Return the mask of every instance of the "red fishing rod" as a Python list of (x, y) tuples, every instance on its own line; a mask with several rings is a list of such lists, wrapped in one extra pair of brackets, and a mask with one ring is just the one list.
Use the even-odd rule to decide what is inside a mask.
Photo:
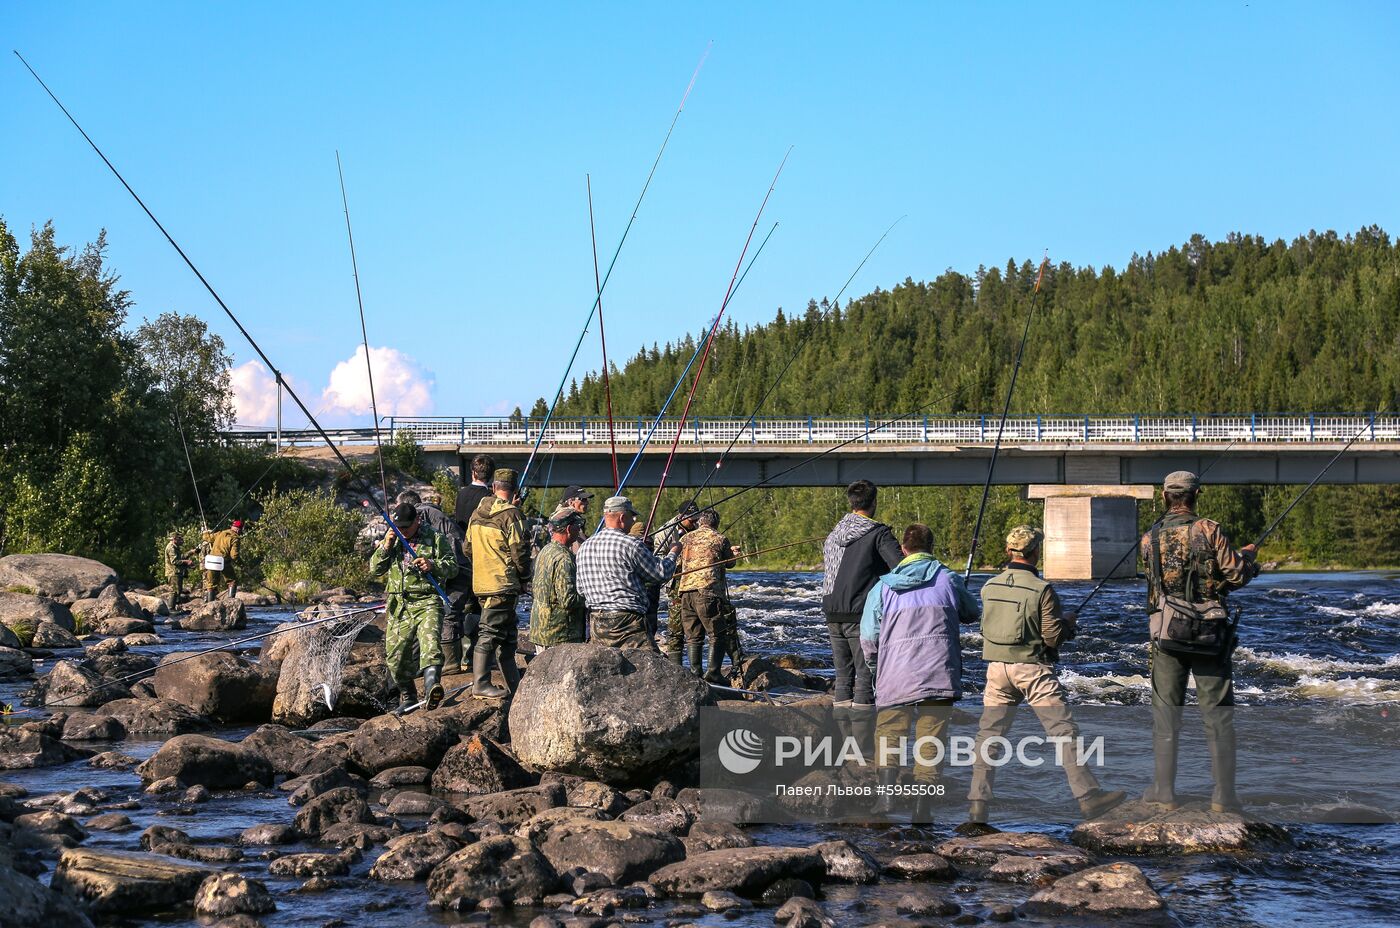
[(611, 463), (614, 491), (618, 492), (620, 488), (614, 418), (611, 397), (608, 361), (604, 323), (604, 318), (601, 300), (602, 289), (599, 269), (593, 206), (591, 194), (591, 176), (586, 175), (592, 252), (598, 303), (598, 319), (602, 352), (603, 383), (611, 449)]
[(791, 146), (784, 156), (762, 201), (733, 272), (718, 314), (708, 334), (700, 361), (678, 423), (672, 445), (663, 469), (654, 499), (642, 534), (649, 533), (679, 444), (679, 440), (723, 316), (734, 290), (745, 257), (760, 220), (792, 149)]

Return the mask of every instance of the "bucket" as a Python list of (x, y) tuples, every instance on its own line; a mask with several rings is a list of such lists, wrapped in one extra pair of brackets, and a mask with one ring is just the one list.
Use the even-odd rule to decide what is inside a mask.
[(222, 556), (206, 555), (203, 560), (203, 567), (205, 571), (219, 572), (223, 571), (225, 566), (225, 560)]

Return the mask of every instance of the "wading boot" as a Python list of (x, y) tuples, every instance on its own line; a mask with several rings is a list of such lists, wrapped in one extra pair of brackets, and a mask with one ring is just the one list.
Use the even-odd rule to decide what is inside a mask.
[(229, 600), (233, 600), (237, 598), (237, 583), (233, 583), (229, 585), (227, 592)]
[(416, 691), (414, 680), (396, 681), (399, 697), (399, 702), (395, 714), (401, 715), (419, 701)]
[(722, 674), (722, 666), (724, 658), (724, 651), (721, 644), (712, 639), (709, 644), (707, 670), (702, 676), (706, 682), (719, 685), (726, 685), (726, 681)]
[[(1213, 776), (1215, 784), (1210, 807), (1212, 812), (1240, 814), (1243, 808), (1235, 790), (1236, 772), (1236, 739), (1232, 718), (1225, 730), (1215, 732), (1207, 729), (1207, 740), (1211, 758)], [(1216, 708), (1215, 713), (1229, 712), (1234, 710)]]
[(461, 638), (441, 641), (441, 647), (444, 658), (442, 669), (442, 674), (460, 673), (462, 669), (462, 659)]
[(500, 698), (509, 694), (509, 690), (494, 685), (491, 681), (491, 669), (493, 654), (485, 647), (479, 643), (477, 647), (473, 649), (473, 657), (472, 666), (473, 676), (472, 695), (481, 698)]
[(1124, 802), (1127, 794), (1123, 791), (1105, 791), (1101, 789), (1096, 789), (1081, 797), (1078, 801), (1082, 813), (1087, 821), (1101, 816)]
[(703, 664), (705, 647), (703, 642), (698, 641), (694, 642), (687, 642), (687, 656), (692, 672), (698, 676), (703, 676), (704, 669)]
[(895, 788), (897, 784), (900, 771), (897, 767), (884, 766), (878, 769), (878, 785), (876, 791), (876, 800), (872, 810), (876, 816), (882, 819), (890, 819), (896, 807)]
[(518, 688), (520, 680), (520, 675), (516, 660), (516, 647), (501, 647), (500, 652), (500, 670), (508, 692), (512, 695)]
[(999, 832), (996, 828), (988, 824), (988, 804), (986, 800), (971, 800), (969, 804), (967, 821), (955, 827), (954, 832), (957, 836), (968, 837), (978, 837)]
[(206, 590), (205, 597), (205, 603), (213, 603), (215, 595), (213, 589), (211, 588)]
[(666, 658), (678, 666), (683, 665), (683, 655), (681, 643), (668, 638), (663, 649), (663, 653)]
[(444, 696), (444, 690), (440, 681), (441, 671), (438, 666), (430, 666), (424, 670), (423, 675), (425, 695), (425, 708), (429, 710), (436, 709), (441, 703)]
[(910, 824), (930, 824), (936, 820), (936, 800), (940, 798), (931, 791), (935, 785), (933, 782), (924, 781), (918, 783), (930, 792), (916, 794), (915, 802)]

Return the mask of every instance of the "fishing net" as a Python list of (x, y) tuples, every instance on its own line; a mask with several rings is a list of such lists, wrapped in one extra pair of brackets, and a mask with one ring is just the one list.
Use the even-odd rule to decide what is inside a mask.
[(347, 660), (359, 634), (376, 616), (381, 606), (338, 611), (327, 607), (315, 607), (300, 614), (307, 624), (293, 624), (285, 627), (268, 651), (269, 659), (280, 662), (273, 718), (300, 723), (310, 722), (319, 715), (333, 713), (340, 693)]

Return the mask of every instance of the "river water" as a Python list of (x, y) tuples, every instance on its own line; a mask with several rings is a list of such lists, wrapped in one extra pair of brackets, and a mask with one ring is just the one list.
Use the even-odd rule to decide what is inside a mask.
[[(1309, 706), (1400, 703), (1400, 575), (1378, 572), (1265, 574), (1233, 599), (1243, 610), (1235, 683), (1241, 704)], [(1400, 826), (1396, 825), (1293, 825), (1294, 848), (1250, 854), (1133, 859), (1166, 898), (1175, 924), (1251, 926), (1400, 925)], [(1147, 704), (1149, 697), (1142, 584), (1127, 580), (1109, 585), (1080, 619), (1080, 635), (1062, 650), (1062, 675), (1076, 702), (1088, 704)], [(96, 785), (114, 802), (138, 798), (142, 808), (127, 813), (138, 826), (166, 823), (200, 838), (228, 843), (245, 827), (269, 821), (290, 821), (292, 811), (278, 792), (218, 794), (208, 803), (184, 810), (176, 797), (146, 797), (134, 772), (95, 770), (80, 762), (62, 767), (4, 773), (3, 779), (25, 786), (35, 796)], [(278, 912), (260, 918), (270, 928), (372, 924), (381, 928), (418, 928), (468, 922), (470, 917), (428, 911), (422, 884), (382, 884), (365, 878), (376, 851), (371, 851), (339, 888), (316, 894), (294, 894), (299, 882), (274, 879), (252, 855), (236, 868), (266, 881), (278, 900)], [(814, 672), (830, 674), (824, 624), (819, 607), (819, 576), (811, 573), (732, 573), (730, 583), (748, 650), (798, 655), (821, 664)], [(806, 825), (757, 827), (759, 843), (802, 844), (843, 836), (877, 853), (913, 839), (936, 841), (950, 836), (951, 827), (935, 825), (922, 834), (879, 827)], [(897, 883), (868, 888), (829, 886), (824, 904), (840, 925), (896, 920), (885, 904), (908, 890)], [(942, 889), (972, 915), (984, 916), (992, 905), (1022, 903), (1030, 892), (1023, 886), (971, 881)], [(983, 680), (979, 636), (971, 629), (963, 634), (968, 704), (976, 705)], [(218, 635), (161, 630), (165, 642), (150, 653), (218, 644)], [(713, 915), (685, 919), (699, 924), (772, 925), (771, 910), (759, 908), (734, 919)], [(136, 831), (118, 835), (95, 831), (86, 846), (132, 850)], [(1027, 821), (997, 821), (1007, 830), (1039, 830), (1064, 838), (1067, 827)], [(254, 610), (247, 636), (286, 618), (286, 610)], [(110, 747), (142, 758), (153, 752), (159, 742), (127, 741)], [(1058, 583), (1065, 605), (1075, 607), (1091, 584)], [(495, 923), (527, 925), (537, 910), (498, 917)], [(12, 701), (24, 687), (3, 683), (0, 698)], [(669, 916), (664, 905), (647, 913), (661, 924)], [(198, 923), (166, 916), (158, 924), (184, 926)], [(281, 852), (318, 849), (291, 846)]]

